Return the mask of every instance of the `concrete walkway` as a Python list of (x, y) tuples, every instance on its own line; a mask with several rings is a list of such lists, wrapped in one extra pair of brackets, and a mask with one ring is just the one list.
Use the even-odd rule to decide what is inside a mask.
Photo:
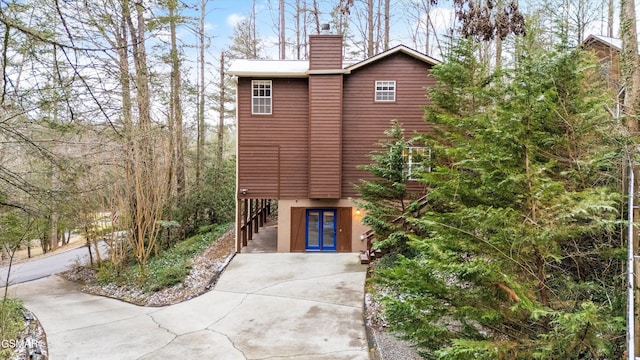
[(50, 359), (164, 359), (195, 358), (218, 359), (369, 359), (362, 312), (364, 280), (366, 267), (359, 264), (358, 254), (305, 254), (274, 253), (270, 254), (238, 254), (224, 272), (214, 290), (194, 299), (176, 305), (160, 308), (139, 307), (116, 300), (84, 294), (78, 291), (75, 285), (55, 276), (11, 287), (10, 292), (24, 300), (25, 306), (36, 314), (47, 332)]

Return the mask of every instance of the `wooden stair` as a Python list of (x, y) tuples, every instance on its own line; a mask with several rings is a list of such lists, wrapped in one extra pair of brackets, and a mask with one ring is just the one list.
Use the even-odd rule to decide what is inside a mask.
[[(372, 243), (374, 239), (375, 235), (374, 231), (370, 229), (361, 235), (361, 240), (366, 240), (366, 251), (360, 254), (360, 258), (361, 264), (369, 264), (372, 260), (373, 259), (375, 259), (375, 251), (372, 250)], [(373, 254), (373, 258), (372, 257)]]
[[(374, 250), (372, 249), (372, 245), (375, 239), (375, 232), (370, 229), (364, 233), (360, 237), (362, 241), (366, 240), (366, 252), (361, 252), (360, 257), (361, 264), (368, 264), (372, 261), (383, 256), (386, 252), (380, 249)], [(414, 208), (413, 210), (416, 217), (420, 215), (420, 211), (427, 203), (427, 193), (425, 195), (416, 200), (409, 205)], [(396, 223), (403, 219), (403, 216), (399, 216), (391, 222)]]

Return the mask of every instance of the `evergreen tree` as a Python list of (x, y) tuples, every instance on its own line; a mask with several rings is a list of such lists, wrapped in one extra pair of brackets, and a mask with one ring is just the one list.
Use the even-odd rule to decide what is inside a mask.
[(361, 198), (358, 202), (358, 206), (365, 210), (365, 215), (362, 222), (374, 231), (378, 239), (385, 239), (376, 243), (376, 247), (397, 247), (400, 251), (405, 250), (406, 237), (402, 229), (403, 223), (398, 221), (408, 209), (411, 199), (407, 189), (407, 183), (409, 176), (406, 167), (406, 161), (405, 157), (412, 141), (407, 140), (401, 125), (397, 120), (392, 120), (390, 129), (384, 132), (387, 138), (379, 143), (381, 149), (370, 154), (371, 164), (359, 167), (373, 174), (374, 179), (364, 179), (355, 187)]
[(440, 82), (430, 95), (435, 105), (427, 111), (427, 119), (440, 130), (429, 136), (434, 143), (434, 169), (422, 177), (430, 189), (427, 210), (420, 217), (404, 219), (415, 229), (408, 235), (413, 256), (400, 256), (393, 266), (377, 269), (374, 279), (388, 291), (382, 298), (388, 322), (415, 342), (428, 358), (451, 359), (599, 359), (620, 357), (624, 335), (624, 288), (619, 273), (624, 254), (615, 224), (621, 196), (617, 191), (617, 164), (622, 155), (615, 134), (619, 133), (614, 121), (607, 115), (592, 65), (582, 51), (541, 51), (531, 34), (520, 45), (514, 69), (493, 77), (475, 60), (473, 44), (461, 40), (446, 62), (434, 68), (432, 74)]

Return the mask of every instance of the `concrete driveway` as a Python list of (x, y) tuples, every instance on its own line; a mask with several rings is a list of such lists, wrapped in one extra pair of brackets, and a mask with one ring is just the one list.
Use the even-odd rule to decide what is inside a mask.
[(84, 294), (78, 291), (75, 285), (55, 276), (10, 287), (10, 292), (24, 300), (25, 306), (37, 315), (47, 332), (50, 359), (166, 359), (189, 358), (224, 359), (369, 359), (363, 317), (363, 295), (366, 266), (359, 264), (358, 254), (295, 254), (272, 253), (268, 254), (238, 254), (226, 269), (213, 290), (197, 298), (171, 306), (159, 308), (140, 307), (116, 300)]

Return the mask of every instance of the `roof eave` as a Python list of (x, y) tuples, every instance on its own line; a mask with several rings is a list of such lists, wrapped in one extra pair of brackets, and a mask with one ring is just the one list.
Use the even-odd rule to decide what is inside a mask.
[(428, 64), (432, 65), (436, 65), (441, 62), (429, 56), (421, 53), (417, 51), (402, 45), (400, 45), (386, 51), (373, 56), (355, 64), (348, 66), (345, 70), (351, 71), (367, 65), (374, 62), (393, 54), (400, 52), (413, 57)]
[(596, 35), (591, 34), (582, 42), (584, 46), (590, 44), (588, 43), (598, 42), (605, 45), (610, 47), (619, 51), (623, 51), (620, 47), (608, 40)]
[(259, 77), (280, 78), (305, 78), (309, 75), (305, 72), (276, 72), (278, 73), (243, 71), (233, 71), (227, 73), (232, 76), (241, 77)]

